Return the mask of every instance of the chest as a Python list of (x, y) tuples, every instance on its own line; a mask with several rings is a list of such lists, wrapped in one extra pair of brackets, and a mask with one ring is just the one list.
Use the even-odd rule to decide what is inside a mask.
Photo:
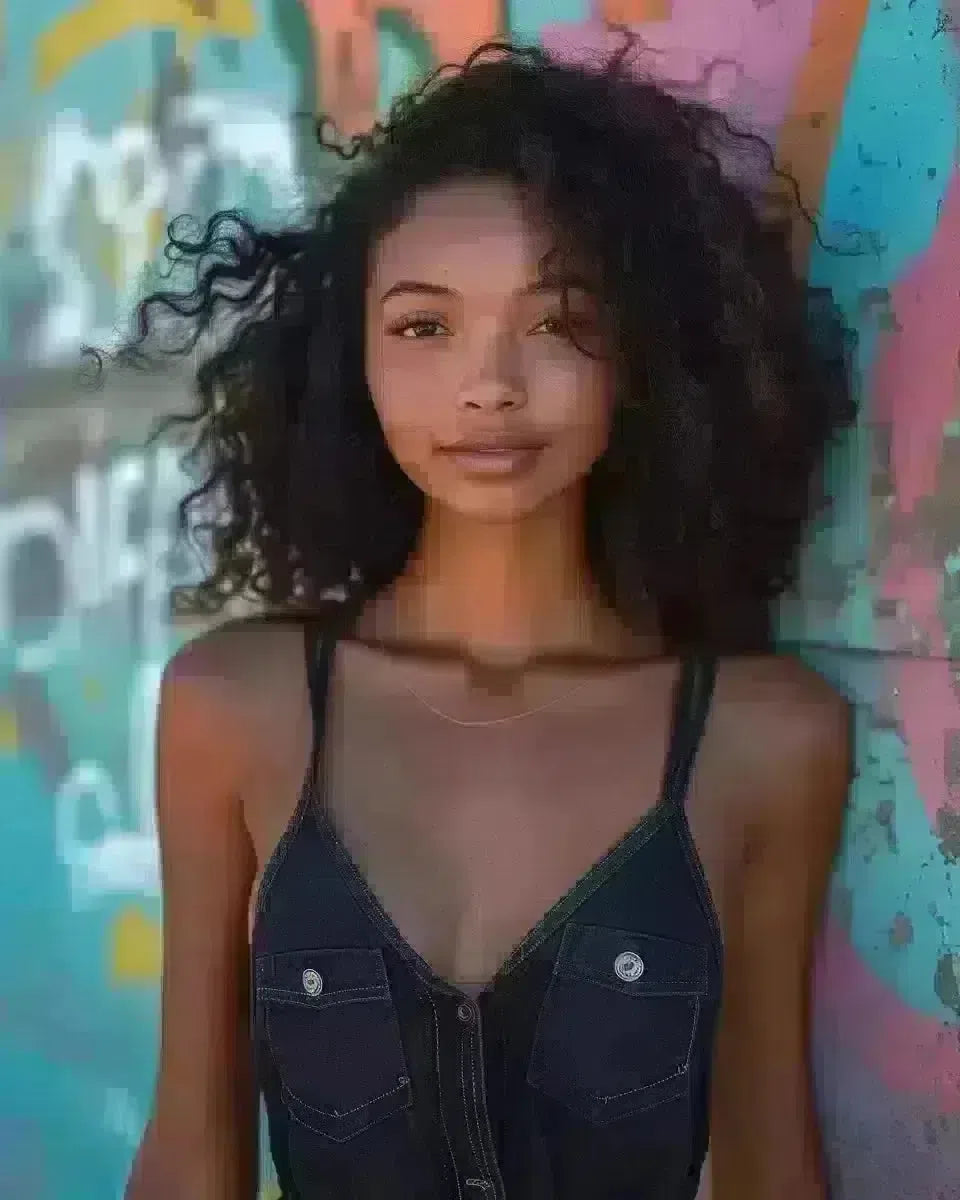
[[(403, 936), (438, 973), (468, 989), (481, 987), (546, 915), (630, 832), (645, 823), (660, 797), (669, 722), (652, 721), (646, 733), (580, 714), (579, 719), (514, 729), (484, 742), (473, 728), (457, 738), (430, 726), (408, 728), (402, 738), (381, 730), (378, 753), (369, 753), (370, 742), (346, 735), (329, 765), (327, 804), (332, 821), (353, 862)], [(698, 852), (718, 909), (722, 906), (735, 856), (731, 831), (703, 799), (710, 789), (699, 786), (689, 794), (689, 814)]]
[[(638, 723), (635, 705), (629, 718), (579, 712), (497, 729), (460, 729), (422, 716), (408, 705), (400, 709), (365, 708), (362, 714), (341, 713), (328, 725), (323, 799), (332, 826), (359, 874), (404, 939), (441, 975), (469, 991), (484, 985), (539, 922), (631, 831), (643, 823), (659, 800), (669, 729), (666, 705)], [(696, 848), (721, 921), (736, 883), (737, 829), (708, 763), (697, 770), (686, 804)], [(261, 872), (289, 820), (296, 788), (293, 776), (285, 790), (292, 800), (280, 804), (276, 787), (263, 787), (250, 815)]]
[(485, 982), (543, 915), (637, 818), (646, 805), (643, 797), (609, 793), (602, 805), (596, 802), (603, 789), (600, 779), (568, 779), (559, 787), (552, 771), (500, 757), (494, 769), (436, 774), (422, 762), (401, 763), (386, 757), (341, 777), (341, 784), (330, 792), (330, 815), (353, 861), (408, 942), (443, 976), (471, 986)]

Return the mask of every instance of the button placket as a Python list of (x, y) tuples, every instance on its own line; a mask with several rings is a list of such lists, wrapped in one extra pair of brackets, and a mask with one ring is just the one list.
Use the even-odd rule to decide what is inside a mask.
[(460, 1031), (457, 1037), (460, 1066), (460, 1087), (462, 1094), (466, 1141), (469, 1146), (470, 1165), (474, 1170), (479, 1169), (483, 1174), (460, 1175), (461, 1186), (464, 1190), (463, 1200), (467, 1200), (467, 1190), (479, 1200), (483, 1196), (503, 1199), (502, 1185), (499, 1181), (492, 1136), (486, 1111), (481, 1024), (482, 1020), (480, 1005), (474, 1000), (464, 997), (457, 1003), (455, 1011)]

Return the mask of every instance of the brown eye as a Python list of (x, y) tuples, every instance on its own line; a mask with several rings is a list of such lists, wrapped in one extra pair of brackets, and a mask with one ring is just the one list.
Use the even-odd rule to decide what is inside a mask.
[(568, 314), (553, 314), (546, 317), (539, 322), (530, 330), (531, 334), (543, 333), (549, 336), (568, 341), (574, 340), (579, 336), (587, 337), (596, 332), (596, 322), (587, 317), (572, 312)]
[(570, 323), (561, 317), (555, 316), (548, 316), (531, 329), (531, 334), (542, 332), (550, 336), (565, 338), (569, 338), (570, 332)]
[(388, 330), (389, 335), (411, 340), (428, 339), (447, 332), (438, 320), (424, 318), (404, 320), (392, 326)]

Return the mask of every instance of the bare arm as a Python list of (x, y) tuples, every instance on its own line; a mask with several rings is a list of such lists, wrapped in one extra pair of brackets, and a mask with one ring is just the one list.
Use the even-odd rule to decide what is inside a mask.
[(213, 656), (202, 642), (188, 647), (169, 665), (162, 684), (158, 731), (158, 819), (163, 879), (163, 971), (160, 1063), (153, 1109), (126, 1191), (126, 1200), (230, 1200), (255, 1197), (257, 1188), (256, 1095), (251, 1071), (247, 910), (255, 867), (239, 804), (239, 783), (245, 772), (245, 740), (229, 715), (228, 692)]
[(812, 1093), (808, 1043), (812, 953), (832, 861), (836, 851), (850, 778), (849, 709), (817, 679), (806, 677), (792, 697), (769, 708), (767, 736), (753, 738), (766, 763), (750, 772), (756, 817), (749, 839), (743, 889), (742, 920), (728, 937), (726, 981), (715, 1055), (710, 1174), (702, 1194), (720, 1200), (824, 1200), (827, 1193)]

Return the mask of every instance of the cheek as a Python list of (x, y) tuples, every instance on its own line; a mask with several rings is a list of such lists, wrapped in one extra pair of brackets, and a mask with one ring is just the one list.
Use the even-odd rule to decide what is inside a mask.
[(368, 372), (368, 387), (386, 441), (391, 453), (400, 466), (418, 485), (423, 486), (438, 429), (437, 408), (432, 396), (426, 395), (424, 372), (375, 361)]
[(559, 438), (581, 443), (585, 454), (601, 454), (608, 439), (614, 392), (612, 374), (607, 364), (579, 357), (564, 361), (542, 362), (529, 374), (528, 406), (535, 423), (552, 427)]
[(368, 386), (385, 432), (432, 427), (445, 408), (449, 410), (451, 397), (456, 395), (457, 382), (451, 367), (450, 356), (440, 354), (422, 346), (401, 348), (372, 346), (368, 350)]
[(402, 467), (416, 467), (419, 462), (424, 462), (432, 456), (434, 444), (453, 433), (454, 429), (450, 420), (444, 421), (442, 410), (446, 407), (437, 398), (439, 391), (436, 386), (428, 387), (422, 377), (411, 378), (407, 375), (384, 372), (380, 378), (378, 387), (371, 389), (374, 405), (387, 443), (393, 455)]
[(394, 387), (387, 387), (382, 389), (379, 397), (375, 396), (375, 406), (386, 441), (392, 453), (402, 466), (429, 455), (432, 443), (432, 432), (430, 423), (424, 413), (422, 405), (416, 403), (414, 397), (405, 391)]

